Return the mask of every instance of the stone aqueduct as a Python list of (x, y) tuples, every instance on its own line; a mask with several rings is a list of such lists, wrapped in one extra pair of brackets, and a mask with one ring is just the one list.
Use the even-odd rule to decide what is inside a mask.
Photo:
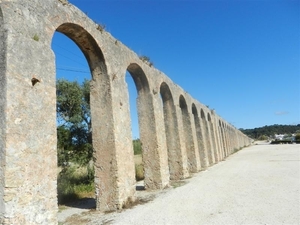
[[(62, 0), (0, 0), (0, 179), (0, 224), (57, 224), (57, 160), (56, 145), (57, 141), (56, 130), (56, 79), (55, 56), (51, 48), (52, 37), (56, 31), (63, 33), (75, 42), (83, 52), (89, 64), (92, 76), (91, 87), (91, 110), (92, 116), (96, 195), (97, 210), (115, 210), (122, 207), (128, 201), (134, 199), (136, 181), (132, 145), (128, 90), (124, 73), (129, 72), (134, 80), (138, 93), (137, 99), (140, 133), (143, 149), (143, 159), (145, 170), (145, 188), (150, 189), (161, 189), (169, 185), (169, 181), (187, 178), (189, 174), (203, 170), (228, 156), (236, 149), (249, 145), (251, 140), (208, 108), (193, 98), (160, 71), (141, 61), (136, 54), (113, 37), (74, 6)], [(33, 86), (32, 80), (33, 76), (41, 81)]]

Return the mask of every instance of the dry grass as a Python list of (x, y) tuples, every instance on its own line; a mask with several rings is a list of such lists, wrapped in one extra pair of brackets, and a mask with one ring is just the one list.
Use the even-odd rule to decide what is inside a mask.
[(134, 159), (135, 165), (139, 165), (143, 163), (142, 160), (142, 155), (140, 154), (138, 155), (134, 155)]
[(142, 155), (134, 155), (135, 166), (136, 180), (137, 181), (143, 180), (144, 178), (144, 169), (142, 159)]
[(72, 216), (67, 218), (68, 219), (64, 222), (67, 224), (86, 224), (91, 221), (90, 220), (90, 219), (85, 218), (81, 218), (83, 217), (79, 214), (76, 214)]

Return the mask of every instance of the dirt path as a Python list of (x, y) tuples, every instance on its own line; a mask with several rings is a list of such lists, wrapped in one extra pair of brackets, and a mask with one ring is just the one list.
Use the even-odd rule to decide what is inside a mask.
[(63, 224), (87, 224), (91, 225), (102, 224), (193, 224), (267, 224), (278, 225), (286, 224), (293, 225), (300, 224), (300, 145), (256, 145), (251, 147), (246, 148), (207, 170), (194, 175), (185, 185), (160, 192), (148, 193), (148, 203), (139, 205), (121, 212), (106, 214), (93, 211), (84, 212), (68, 218)]

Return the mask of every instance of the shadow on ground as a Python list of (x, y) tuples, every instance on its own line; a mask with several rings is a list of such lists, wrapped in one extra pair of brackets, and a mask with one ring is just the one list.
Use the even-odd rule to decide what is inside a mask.
[(95, 198), (82, 198), (84, 199), (77, 200), (73, 202), (71, 202), (64, 204), (65, 206), (74, 208), (83, 209), (95, 209), (96, 207), (96, 202)]

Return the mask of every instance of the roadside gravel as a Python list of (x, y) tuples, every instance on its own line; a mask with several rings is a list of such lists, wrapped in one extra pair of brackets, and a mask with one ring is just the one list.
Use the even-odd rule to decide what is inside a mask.
[(171, 188), (158, 192), (146, 193), (142, 194), (154, 200), (148, 202), (120, 212), (105, 214), (94, 211), (85, 212), (71, 216), (62, 224), (87, 224), (91, 225), (102, 224), (120, 224), (124, 225), (161, 224), (207, 224), (211, 225), (238, 224), (265, 224), (280, 225), (284, 224), (295, 225), (300, 224), (300, 145), (273, 145), (261, 144), (246, 148), (229, 157), (225, 160), (211, 167), (206, 170), (196, 174), (191, 178), (186, 181), (188, 183), (176, 188)]

